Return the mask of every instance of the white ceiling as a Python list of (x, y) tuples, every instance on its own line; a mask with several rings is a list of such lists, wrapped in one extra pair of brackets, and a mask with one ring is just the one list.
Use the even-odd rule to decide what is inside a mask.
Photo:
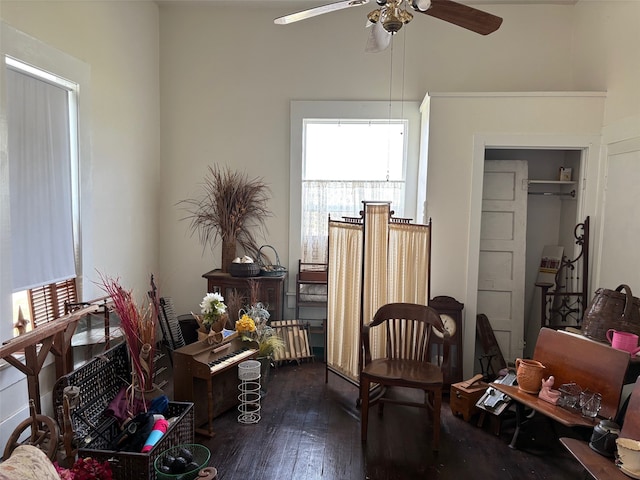
[[(277, 7), (290, 6), (298, 6), (306, 8), (322, 5), (334, 3), (338, 1), (326, 0), (154, 0), (159, 4), (208, 4), (226, 6), (258, 6), (256, 5)], [(463, 0), (458, 2), (470, 5), (512, 4), (514, 5), (525, 4), (563, 4), (568, 5), (575, 4), (580, 0)], [(370, 0), (371, 3), (375, 3), (375, 0)]]

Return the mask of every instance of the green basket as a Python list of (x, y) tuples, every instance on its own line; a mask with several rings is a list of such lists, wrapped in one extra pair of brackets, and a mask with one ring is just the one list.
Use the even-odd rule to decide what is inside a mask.
[[(168, 449), (162, 452), (156, 459), (154, 463), (154, 467), (157, 480), (193, 480), (197, 478), (200, 470), (207, 467), (210, 457), (210, 452), (208, 448), (203, 445), (197, 444), (182, 444)], [(178, 473), (166, 473), (161, 469), (165, 463), (168, 456), (179, 457), (182, 449), (187, 449), (193, 454), (193, 462), (199, 467)]]

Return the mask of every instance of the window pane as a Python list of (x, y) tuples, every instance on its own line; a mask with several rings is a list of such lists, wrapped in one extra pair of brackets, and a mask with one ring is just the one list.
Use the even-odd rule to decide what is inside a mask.
[(351, 121), (332, 120), (328, 121), (306, 120), (305, 125), (305, 142), (303, 178), (309, 180), (403, 180), (406, 121), (373, 120)]
[(346, 216), (359, 216), (363, 201), (390, 201), (396, 216), (403, 216), (405, 197), (405, 185), (404, 178), (406, 151), (406, 120), (306, 120), (304, 124), (302, 199), (302, 261), (315, 262), (326, 262), (328, 216), (337, 219)]

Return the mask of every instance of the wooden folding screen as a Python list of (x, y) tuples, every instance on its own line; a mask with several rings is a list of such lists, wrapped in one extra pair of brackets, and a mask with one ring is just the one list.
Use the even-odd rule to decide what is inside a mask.
[[(369, 322), (379, 307), (390, 302), (406, 302), (428, 304), (430, 292), (430, 263), (431, 225), (412, 224), (408, 219), (393, 218), (389, 202), (363, 202), (364, 207), (360, 217), (329, 221), (328, 301), (327, 322), (327, 371), (331, 371), (354, 383), (358, 383), (361, 361), (360, 333), (363, 324)], [(375, 358), (382, 350), (385, 340), (382, 332), (372, 339), (372, 351)]]

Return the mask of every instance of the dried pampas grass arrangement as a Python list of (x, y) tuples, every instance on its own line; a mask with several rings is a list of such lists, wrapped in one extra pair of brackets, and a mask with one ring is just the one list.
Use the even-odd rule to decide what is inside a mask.
[(122, 329), (129, 352), (132, 366), (132, 386), (139, 389), (143, 392), (153, 389), (154, 365), (153, 360), (155, 356), (156, 344), (156, 317), (154, 317), (152, 308), (139, 309), (136, 304), (131, 290), (126, 290), (120, 285), (119, 280), (100, 275), (103, 289), (111, 298), (114, 310), (120, 319)]
[(267, 184), (260, 178), (249, 179), (247, 174), (233, 171), (228, 167), (215, 166), (210, 166), (202, 184), (202, 195), (178, 202), (189, 214), (183, 219), (190, 220), (190, 231), (192, 235), (197, 233), (203, 246), (209, 246), (213, 249), (218, 243), (222, 241), (222, 271), (226, 273), (235, 256), (236, 246), (240, 246), (243, 250), (256, 256), (258, 249), (253, 233), (257, 229), (266, 231), (265, 219), (273, 215), (267, 205), (271, 197)]

